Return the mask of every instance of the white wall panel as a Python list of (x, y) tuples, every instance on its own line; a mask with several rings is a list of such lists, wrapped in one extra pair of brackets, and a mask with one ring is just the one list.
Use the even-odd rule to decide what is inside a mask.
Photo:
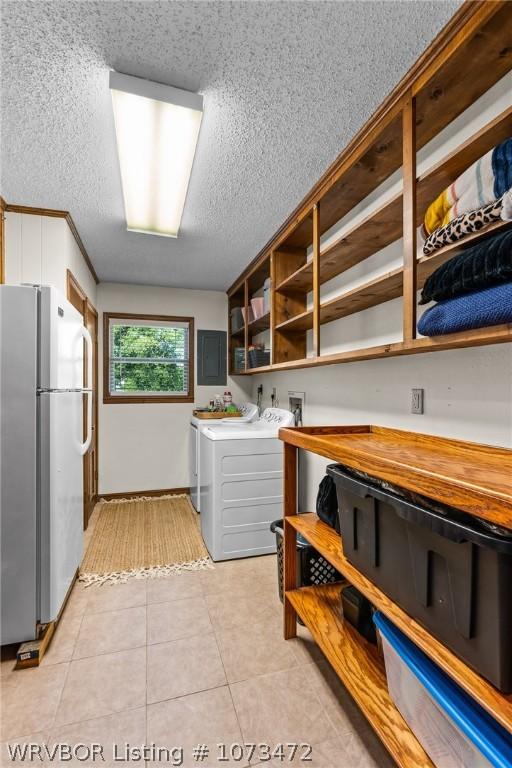
[(70, 269), (91, 301), (95, 306), (96, 298), (96, 284), (68, 225), (65, 218), (6, 212), (5, 217), (5, 282), (11, 284), (25, 282), (46, 284), (56, 287), (65, 295), (67, 291), (67, 269)]
[(41, 217), (36, 215), (28, 214), (22, 214), (21, 270), (21, 283), (40, 283), (42, 278), (42, 266)]
[[(182, 487), (189, 486), (188, 453), (190, 418), (195, 405), (205, 405), (216, 394), (222, 394), (224, 388), (218, 387), (195, 386), (195, 404), (102, 404), (102, 346), (100, 342), (99, 445), (99, 493), (107, 493)], [(227, 330), (227, 296), (221, 292), (101, 283), (98, 287), (98, 311), (191, 316), (195, 317), (195, 330)], [(246, 378), (231, 379), (229, 376), (227, 388), (231, 390), (234, 402), (246, 400), (251, 388), (251, 381)]]
[(22, 216), (11, 212), (5, 212), (5, 282), (8, 284), (19, 284), (21, 281), (21, 259), (22, 237)]

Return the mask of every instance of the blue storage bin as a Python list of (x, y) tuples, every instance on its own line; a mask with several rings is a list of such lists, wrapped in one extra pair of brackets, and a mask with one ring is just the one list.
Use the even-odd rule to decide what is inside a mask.
[(437, 768), (512, 768), (512, 735), (503, 728), (473, 699), (467, 694), (382, 614), (378, 611), (373, 618), (382, 639), (389, 692), (396, 706)]

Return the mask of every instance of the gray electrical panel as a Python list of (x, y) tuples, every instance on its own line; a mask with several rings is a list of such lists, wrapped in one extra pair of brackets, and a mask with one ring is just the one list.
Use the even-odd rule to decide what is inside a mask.
[(197, 384), (208, 386), (227, 386), (227, 335), (225, 331), (198, 330), (197, 335)]

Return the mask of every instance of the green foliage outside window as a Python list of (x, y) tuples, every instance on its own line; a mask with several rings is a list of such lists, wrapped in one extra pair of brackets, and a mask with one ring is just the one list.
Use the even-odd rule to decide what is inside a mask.
[(140, 326), (113, 324), (111, 328), (110, 379), (110, 392), (115, 393), (126, 393), (135, 392), (188, 394), (188, 328), (167, 326)]

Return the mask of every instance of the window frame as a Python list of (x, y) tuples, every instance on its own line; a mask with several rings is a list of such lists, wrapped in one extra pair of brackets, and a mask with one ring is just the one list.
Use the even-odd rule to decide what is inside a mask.
[[(110, 404), (180, 403), (185, 404), (194, 403), (195, 372), (194, 367), (195, 346), (194, 317), (159, 315), (119, 312), (103, 312), (103, 337), (102, 341), (103, 349), (103, 404)], [(109, 389), (110, 375), (110, 320), (123, 320), (124, 319), (131, 321), (138, 320), (158, 323), (163, 322), (174, 322), (187, 323), (189, 330), (189, 347), (188, 374), (189, 390), (187, 396), (171, 395), (138, 395), (112, 394)]]

